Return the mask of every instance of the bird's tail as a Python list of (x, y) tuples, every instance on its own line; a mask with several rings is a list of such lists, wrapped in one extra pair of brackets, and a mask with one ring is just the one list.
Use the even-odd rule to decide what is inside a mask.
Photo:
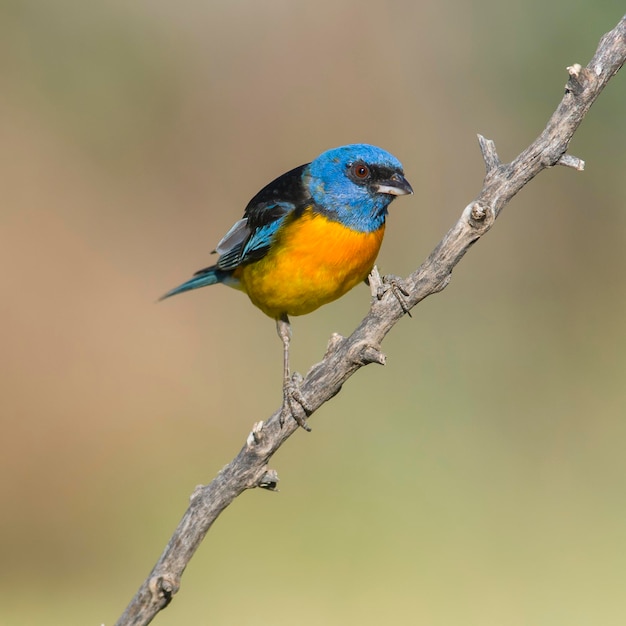
[(159, 301), (184, 292), (211, 285), (223, 282), (231, 273), (217, 268), (217, 266), (211, 266), (196, 272), (192, 278), (169, 291), (159, 298)]

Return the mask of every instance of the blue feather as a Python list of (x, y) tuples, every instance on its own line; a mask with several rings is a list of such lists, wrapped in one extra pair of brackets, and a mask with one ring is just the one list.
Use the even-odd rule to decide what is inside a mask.
[(200, 271), (189, 280), (169, 291), (158, 299), (159, 301), (184, 292), (211, 285), (223, 282), (228, 278), (228, 273), (220, 270), (217, 267), (213, 266)]
[(266, 254), (271, 244), (273, 236), (282, 224), (285, 218), (284, 214), (280, 219), (273, 221), (255, 230), (243, 248), (241, 255), (241, 261), (244, 262), (260, 258)]
[(361, 232), (372, 232), (378, 230), (385, 221), (388, 206), (395, 197), (386, 193), (379, 193), (364, 181), (359, 183), (349, 176), (350, 167), (356, 163), (366, 164), (373, 174), (391, 176), (395, 173), (401, 175), (403, 171), (401, 163), (391, 154), (377, 147), (366, 144), (352, 144), (329, 150), (322, 154), (309, 164), (303, 175), (304, 182), (318, 210), (331, 219), (342, 223), (348, 227)]

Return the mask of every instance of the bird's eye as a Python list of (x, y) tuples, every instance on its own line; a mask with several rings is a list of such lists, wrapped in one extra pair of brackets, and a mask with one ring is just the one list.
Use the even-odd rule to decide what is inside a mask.
[(355, 163), (352, 167), (352, 172), (355, 178), (360, 180), (364, 180), (368, 178), (370, 174), (370, 170), (366, 164), (360, 163)]

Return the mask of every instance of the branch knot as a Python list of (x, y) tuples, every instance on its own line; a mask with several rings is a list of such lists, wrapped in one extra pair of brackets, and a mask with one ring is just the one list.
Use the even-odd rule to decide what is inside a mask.
[(477, 201), (471, 204), (471, 219), (475, 221), (482, 221), (486, 218), (488, 209)]
[(463, 214), (469, 226), (474, 230), (478, 231), (480, 235), (484, 234), (493, 224), (496, 218), (496, 214), (493, 208), (489, 205), (477, 200), (475, 200), (466, 207)]
[(589, 80), (592, 76), (592, 74), (587, 68), (583, 68), (580, 64), (576, 63), (566, 68), (569, 74), (569, 78), (564, 89), (566, 94), (571, 94), (574, 96), (579, 96), (585, 89)]
[(149, 589), (155, 602), (158, 602), (162, 608), (166, 607), (171, 601), (174, 594), (178, 591), (180, 584), (179, 579), (170, 573), (167, 573), (151, 577), (149, 584)]
[(277, 486), (279, 479), (278, 475), (276, 471), (272, 469), (268, 469), (260, 478), (257, 484), (258, 487), (277, 492), (278, 491)]
[(372, 363), (376, 363), (382, 365), (386, 365), (386, 355), (377, 348), (371, 345), (366, 344), (362, 344), (359, 350), (357, 360), (358, 363), (365, 365)]
[(263, 439), (263, 435), (262, 431), (264, 423), (263, 421), (258, 421), (253, 424), (253, 427), (247, 438), (246, 443), (247, 447), (250, 448), (257, 446), (261, 443)]

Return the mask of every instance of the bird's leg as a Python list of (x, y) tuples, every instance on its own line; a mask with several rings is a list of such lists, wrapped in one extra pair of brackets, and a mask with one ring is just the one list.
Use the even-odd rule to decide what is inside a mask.
[(281, 424), (283, 424), (286, 414), (289, 413), (301, 427), (308, 431), (311, 430), (306, 421), (307, 405), (298, 386), (292, 378), (290, 373), (289, 360), (289, 351), (291, 336), (291, 325), (286, 314), (276, 320), (277, 332), (283, 343), (283, 405), (281, 411)]
[(283, 372), (284, 376), (283, 383), (283, 389), (286, 388), (290, 380), (289, 354), (289, 350), (291, 338), (291, 326), (288, 317), (285, 316), (276, 320), (277, 332), (283, 343), (283, 364), (284, 368)]

